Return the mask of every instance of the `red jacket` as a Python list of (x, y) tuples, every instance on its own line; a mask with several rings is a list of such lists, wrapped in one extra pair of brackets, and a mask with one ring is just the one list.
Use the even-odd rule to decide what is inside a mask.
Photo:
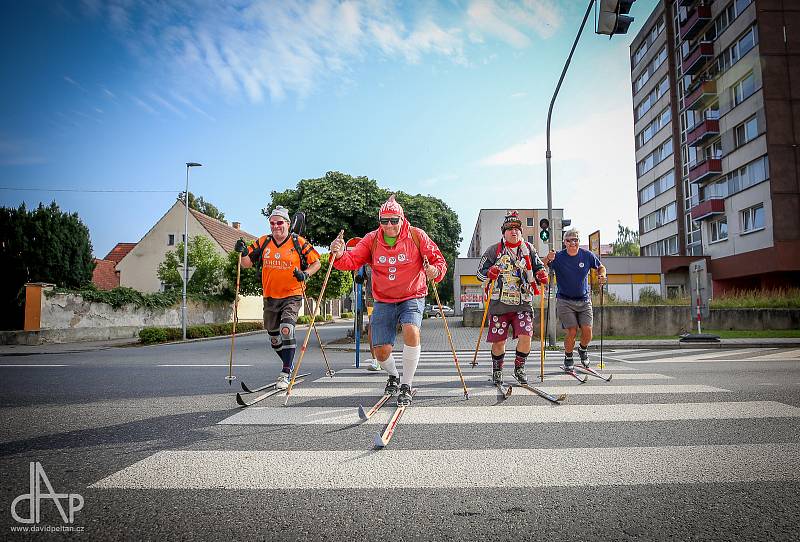
[[(372, 267), (372, 291), (375, 300), (387, 303), (397, 303), (415, 298), (426, 297), (428, 290), (423, 265), (423, 255), (427, 256), (429, 264), (439, 271), (436, 282), (443, 280), (447, 270), (447, 264), (436, 243), (421, 229), (415, 228), (419, 242), (419, 249), (415, 244), (409, 231), (409, 222), (405, 219), (394, 247), (389, 247), (384, 240), (380, 228), (368, 233), (354, 248), (335, 260), (334, 267), (340, 270), (356, 270), (366, 263)], [(375, 243), (375, 254), (371, 252)]]

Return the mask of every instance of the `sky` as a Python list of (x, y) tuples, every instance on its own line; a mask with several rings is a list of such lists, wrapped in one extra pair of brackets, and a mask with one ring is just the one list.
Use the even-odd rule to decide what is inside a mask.
[[(173, 203), (186, 182), (186, 161), (204, 164), (190, 171), (190, 189), (257, 236), (269, 232), (260, 210), (270, 202), (270, 192), (294, 188), (299, 180), (335, 171), (375, 179), (381, 187), (437, 196), (460, 216), (464, 256), (480, 208), (546, 208), (545, 130), (548, 105), (586, 8), (587, 0), (455, 0), (434, 2), (225, 0), (12, 0), (5, 5), (0, 29), (0, 206), (57, 202), (63, 210), (77, 213), (89, 229), (95, 256), (101, 258), (118, 242), (138, 242)], [(585, 235), (599, 228), (603, 243), (614, 241), (618, 223), (637, 228), (637, 208), (629, 45), (656, 4), (656, 0), (637, 0), (630, 13), (636, 19), (625, 36), (596, 36), (590, 16), (554, 108), (551, 137), (553, 202)]]

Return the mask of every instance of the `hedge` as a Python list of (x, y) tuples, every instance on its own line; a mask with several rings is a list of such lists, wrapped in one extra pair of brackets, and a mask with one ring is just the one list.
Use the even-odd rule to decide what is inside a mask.
[[(139, 333), (139, 339), (142, 344), (150, 344), (179, 340), (183, 337), (181, 328), (154, 327), (145, 327)], [(187, 339), (191, 339), (229, 335), (232, 333), (233, 323), (224, 323), (222, 324), (212, 324), (196, 325), (187, 327)], [(263, 322), (239, 322), (236, 329), (237, 333), (242, 333), (252, 331), (263, 330)]]

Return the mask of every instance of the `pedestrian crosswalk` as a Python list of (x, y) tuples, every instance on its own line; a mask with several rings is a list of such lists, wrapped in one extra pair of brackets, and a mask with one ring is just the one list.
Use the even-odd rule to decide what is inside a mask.
[[(698, 382), (637, 365), (689, 358), (691, 364), (730, 359), (745, 352), (697, 350), (608, 351), (605, 371), (615, 375), (611, 384), (592, 377), (585, 385), (557, 371), (564, 357), (561, 352), (546, 352), (544, 382), (540, 382), (537, 351), (528, 360), (530, 384), (552, 394), (567, 393), (566, 402), (556, 406), (517, 386), (509, 399), (503, 401), (488, 380), (491, 364), (487, 351), (479, 354), (477, 367), (471, 367), (472, 351), (456, 352), (471, 396), (465, 401), (451, 352), (423, 352), (414, 381), (417, 393), (389, 447), (375, 452), (370, 436), (378, 433), (394, 409), (391, 401), (365, 423), (358, 419), (357, 404), (369, 406), (381, 396), (386, 374), (351, 368), (340, 369), (332, 379), (318, 374), (293, 390), (288, 406), (283, 406), (283, 394), (251, 408), (235, 410), (217, 423), (221, 431), (238, 427), (240, 433), (258, 427), (271, 428), (252, 449), (188, 449), (160, 451), (98, 481), (92, 487), (102, 489), (298, 489), (302, 490), (375, 489), (400, 485), (410, 488), (458, 489), (502, 487), (532, 487), (726, 483), (749, 481), (800, 481), (797, 469), (774, 469), (775, 464), (796, 464), (800, 459), (800, 442), (756, 441), (745, 437), (704, 441), (702, 433), (722, 423), (774, 423), (800, 419), (800, 408), (773, 400), (747, 400), (733, 391), (709, 382)], [(606, 436), (611, 429), (627, 436), (649, 426), (657, 442), (612, 442)], [(589, 476), (574, 476), (573, 457), (589, 457), (603, 468)], [(748, 353), (748, 359), (773, 358), (778, 353), (761, 351)], [(575, 447), (572, 435), (577, 432), (588, 437), (585, 447)], [(506, 380), (512, 384), (513, 358), (507, 355)], [(603, 445), (594, 447), (592, 435), (604, 435)], [(514, 463), (513, 471), (497, 470), (496, 466)], [(714, 457), (714, 469), (708, 469), (708, 457)], [(336, 438), (328, 450), (319, 446)], [(597, 367), (597, 353), (592, 354), (593, 365)]]
[(651, 349), (608, 351), (604, 354), (604, 359), (631, 364), (672, 363), (704, 363), (748, 361), (752, 362), (775, 361), (783, 361), (796, 362), (800, 361), (800, 349), (761, 348), (749, 349), (736, 349), (680, 348), (676, 349)]

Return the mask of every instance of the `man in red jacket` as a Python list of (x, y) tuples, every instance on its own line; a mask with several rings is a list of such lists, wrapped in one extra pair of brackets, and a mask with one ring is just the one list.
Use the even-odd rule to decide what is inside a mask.
[[(383, 369), (389, 374), (385, 392), (393, 395), (398, 392), (399, 383), (398, 406), (411, 404), (411, 386), (421, 352), (420, 331), (425, 298), (428, 293), (427, 280), (439, 282), (445, 277), (447, 265), (439, 248), (423, 230), (411, 226), (405, 218), (401, 205), (391, 196), (381, 207), (379, 213), (380, 228), (370, 232), (350, 251), (344, 253), (344, 241), (338, 238), (331, 244), (331, 251), (336, 257), (334, 267), (340, 270), (355, 270), (367, 263), (372, 269), (372, 291), (375, 302), (370, 322), (374, 352)], [(396, 327), (398, 323), (402, 326), (404, 345), (402, 356), (403, 374), (400, 378), (392, 351), (396, 336)], [(426, 257), (428, 265), (423, 264)]]

